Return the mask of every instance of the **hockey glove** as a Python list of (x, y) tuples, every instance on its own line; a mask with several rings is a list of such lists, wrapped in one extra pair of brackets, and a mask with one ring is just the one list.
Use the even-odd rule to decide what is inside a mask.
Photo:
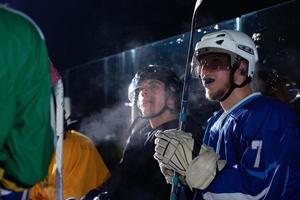
[(199, 155), (194, 159), (192, 154), (194, 146), (194, 140), (192, 137), (191, 133), (188, 133), (178, 130), (173, 129), (171, 130), (160, 131), (156, 133), (155, 148), (155, 152), (154, 157), (159, 163), (159, 165), (175, 171), (184, 176), (187, 183), (191, 188), (204, 189), (209, 185), (214, 178), (216, 174), (216, 169), (221, 170), (225, 165), (226, 161), (219, 161), (219, 157), (212, 148), (202, 144)]
[[(163, 174), (165, 178), (167, 183), (170, 184), (172, 184), (174, 174), (174, 170), (169, 169), (163, 164), (161, 164), (159, 163), (160, 170), (162, 174)], [(183, 185), (184, 184), (187, 185), (186, 181), (185, 180), (185, 176), (184, 178), (181, 174), (179, 177), (179, 179)]]
[(167, 168), (164, 164), (160, 163), (159, 164), (160, 170), (162, 174), (163, 174), (165, 178), (167, 183), (170, 184), (172, 184), (172, 178), (174, 175), (174, 171), (170, 169)]

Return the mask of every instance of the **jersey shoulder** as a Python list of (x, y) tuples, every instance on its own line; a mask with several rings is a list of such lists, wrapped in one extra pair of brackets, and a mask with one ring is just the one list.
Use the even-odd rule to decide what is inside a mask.
[(45, 40), (44, 36), (41, 30), (37, 24), (27, 15), (20, 11), (7, 7), (3, 5), (0, 5), (0, 26), (2, 34), (6, 32), (9, 32), (6, 34), (15, 34), (19, 36), (26, 35), (25, 33), (31, 33), (39, 38), (43, 40)]
[(252, 101), (245, 105), (244, 109), (250, 112), (259, 116), (263, 116), (273, 118), (281, 118), (287, 120), (291, 120), (295, 118), (295, 115), (290, 105), (275, 98), (271, 97), (264, 96), (260, 96), (260, 97), (253, 99)]
[(277, 99), (269, 97), (263, 96), (256, 98), (239, 108), (231, 114), (230, 118), (232, 122), (236, 125), (236, 130), (242, 130), (237, 132), (243, 132), (245, 136), (247, 135), (251, 137), (255, 137), (259, 133), (267, 132), (272, 133), (274, 137), (276, 132), (279, 136), (285, 131), (287, 127), (296, 127), (296, 116), (293, 111), (291, 107), (287, 104)]

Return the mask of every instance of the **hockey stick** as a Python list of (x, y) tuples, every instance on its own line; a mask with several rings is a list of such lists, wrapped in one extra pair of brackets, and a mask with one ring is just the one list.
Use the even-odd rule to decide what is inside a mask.
[(55, 131), (57, 140), (56, 151), (56, 182), (57, 196), (57, 200), (63, 200), (63, 147), (64, 127), (64, 104), (63, 100), (64, 96), (63, 86), (62, 79), (58, 80), (54, 87), (55, 108), (56, 112), (55, 119)]
[[(187, 118), (187, 111), (188, 101), (189, 91), (190, 79), (191, 67), (190, 63), (192, 59), (193, 53), (192, 55), (193, 47), (194, 29), (196, 25), (196, 16), (201, 3), (204, 1), (202, 0), (197, 0), (195, 6), (192, 18), (189, 43), (185, 72), (185, 75), (183, 88), (180, 114), (179, 119), (179, 130), (183, 130), (185, 129), (185, 125)], [(179, 177), (178, 173), (174, 173), (176, 174), (173, 176), (171, 193), (170, 200), (176, 200), (178, 196), (179, 186), (180, 188), (179, 181)]]

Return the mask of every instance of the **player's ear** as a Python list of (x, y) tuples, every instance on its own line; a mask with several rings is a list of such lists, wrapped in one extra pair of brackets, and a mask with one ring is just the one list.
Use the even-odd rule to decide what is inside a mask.
[(238, 70), (240, 74), (240, 75), (245, 76), (247, 77), (248, 71), (248, 63), (243, 60), (241, 60), (239, 66)]

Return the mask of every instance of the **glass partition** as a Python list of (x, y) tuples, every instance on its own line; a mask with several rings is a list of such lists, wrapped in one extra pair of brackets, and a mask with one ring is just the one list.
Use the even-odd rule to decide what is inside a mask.
[[(70, 98), (72, 107), (73, 114), (83, 117), (81, 130), (93, 139), (96, 143), (99, 141), (118, 140), (121, 147), (128, 136), (128, 130), (131, 120), (131, 108), (127, 96), (127, 89), (135, 73), (139, 68), (149, 64), (157, 64), (172, 67), (183, 79), (185, 70), (186, 60), (189, 38), (189, 33), (183, 33), (170, 38), (116, 54), (111, 56), (91, 61), (88, 63), (74, 67), (65, 71), (63, 76), (65, 85), (66, 96)], [(277, 82), (283, 83), (296, 97), (300, 83), (300, 48), (299, 29), (300, 25), (299, 20), (299, 4), (295, 1), (291, 1), (286, 3), (243, 15), (233, 19), (215, 24), (205, 27), (200, 27), (195, 30), (195, 43), (206, 33), (221, 29), (232, 29), (244, 31), (254, 39), (257, 45), (259, 51), (260, 61), (258, 69), (263, 71), (257, 74), (264, 79), (269, 78), (268, 86), (275, 90)], [(203, 89), (199, 81), (192, 79), (190, 90), (190, 112), (193, 113), (198, 120), (205, 122), (214, 110), (218, 109), (218, 104), (209, 102), (205, 99)], [(263, 84), (261, 78), (255, 81), (255, 85), (262, 87)]]

